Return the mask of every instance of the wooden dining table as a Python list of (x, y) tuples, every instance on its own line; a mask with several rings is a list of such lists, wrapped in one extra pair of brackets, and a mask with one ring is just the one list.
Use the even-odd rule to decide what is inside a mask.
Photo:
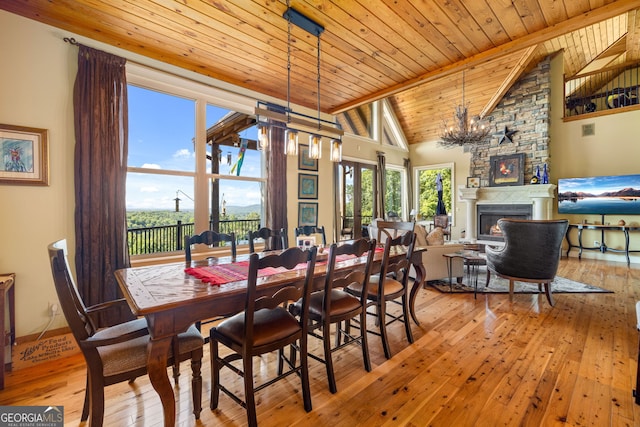
[[(174, 426), (176, 416), (174, 392), (168, 376), (166, 367), (172, 339), (175, 335), (186, 331), (189, 326), (198, 321), (215, 317), (235, 314), (244, 310), (247, 279), (233, 281), (219, 285), (212, 285), (185, 272), (185, 267), (214, 266), (246, 262), (249, 255), (240, 255), (234, 260), (229, 257), (211, 257), (188, 266), (183, 262), (126, 268), (115, 271), (116, 279), (133, 313), (138, 316), (143, 316), (147, 319), (150, 337), (147, 360), (147, 371), (152, 385), (162, 401), (165, 426)], [(258, 295), (304, 279), (305, 269), (300, 269), (259, 277), (257, 284)], [(410, 313), (414, 321), (418, 324), (414, 308), (415, 298), (425, 275), (422, 260), (421, 249), (416, 248), (412, 257), (412, 263), (417, 273), (410, 293)], [(346, 274), (350, 271), (364, 266), (366, 256), (342, 261), (336, 263), (336, 274)], [(317, 261), (314, 271), (314, 288), (321, 289), (326, 272), (326, 262)], [(373, 272), (379, 271), (382, 259), (382, 252), (376, 251), (374, 258)], [(407, 256), (402, 250), (392, 250), (391, 256), (396, 257)]]

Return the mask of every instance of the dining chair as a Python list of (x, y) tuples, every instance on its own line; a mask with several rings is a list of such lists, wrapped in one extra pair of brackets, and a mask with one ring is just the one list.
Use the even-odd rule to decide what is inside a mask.
[(231, 254), (233, 259), (235, 259), (237, 255), (236, 241), (234, 232), (228, 233), (220, 233), (210, 230), (206, 230), (199, 234), (191, 236), (184, 236), (185, 259), (186, 263), (190, 264), (192, 259), (191, 250), (191, 246), (197, 244), (204, 244), (210, 246), (220, 243), (229, 243), (231, 247)]
[(502, 231), (505, 245), (501, 247), (486, 246), (485, 250), (487, 267), (489, 271), (509, 280), (509, 294), (512, 301), (514, 290), (514, 281), (537, 283), (541, 292), (543, 284), (546, 296), (550, 306), (554, 305), (552, 294), (551, 283), (555, 277), (561, 256), (562, 245), (568, 226), (568, 220), (523, 220), (503, 218), (498, 220), (498, 225)]
[[(332, 353), (350, 344), (359, 344), (362, 349), (362, 354), (365, 370), (369, 372), (371, 367), (368, 349), (366, 323), (367, 293), (363, 292), (357, 297), (343, 290), (351, 285), (366, 289), (370, 276), (376, 244), (376, 240), (359, 239), (351, 243), (344, 243), (339, 246), (335, 243), (330, 246), (329, 251), (327, 269), (323, 290), (311, 294), (309, 309), (309, 335), (322, 340), (324, 352), (323, 358), (309, 352), (309, 357), (325, 364), (329, 387), (331, 393), (336, 393), (337, 389), (333, 366)], [(366, 256), (367, 260), (364, 269), (354, 270), (344, 277), (335, 277), (335, 265), (339, 255), (349, 255), (357, 257)], [(359, 317), (359, 337), (352, 336), (349, 327), (351, 319)], [(295, 304), (290, 305), (289, 309), (294, 315), (299, 316), (302, 310), (302, 301), (298, 300)], [(334, 347), (331, 346), (331, 324), (336, 324), (336, 342)], [(322, 329), (322, 335), (316, 333), (318, 329)], [(345, 328), (340, 327), (345, 322)], [(340, 343), (343, 337), (345, 342)]]
[[(382, 222), (378, 222), (378, 233), (385, 236), (384, 249), (381, 268), (379, 274), (371, 275), (367, 290), (363, 285), (351, 284), (345, 290), (355, 296), (360, 296), (364, 293), (369, 301), (367, 306), (376, 308), (374, 312), (367, 310), (368, 314), (376, 317), (376, 322), (379, 328), (379, 332), (369, 330), (369, 332), (380, 336), (386, 359), (392, 358), (386, 330), (387, 326), (397, 321), (404, 323), (406, 336), (409, 343), (413, 343), (413, 339), (409, 316), (409, 273), (415, 240), (415, 233), (413, 229), (398, 233), (396, 237), (386, 228), (380, 228)], [(387, 311), (387, 305), (390, 303), (400, 305), (402, 313), (398, 314)], [(392, 261), (392, 251), (403, 250), (407, 256), (398, 258)], [(401, 222), (388, 222), (399, 227), (404, 227)], [(382, 225), (387, 225), (383, 221)]]
[[(190, 267), (192, 258), (191, 253), (191, 246), (197, 244), (203, 244), (211, 246), (217, 243), (230, 243), (232, 260), (235, 261), (237, 254), (236, 238), (234, 232), (228, 233), (220, 233), (210, 230), (206, 230), (198, 235), (188, 236), (188, 235), (184, 237), (185, 258), (185, 264)], [(210, 324), (219, 320), (222, 317), (214, 317), (216, 318), (206, 319), (196, 322), (195, 326), (198, 331), (202, 331), (202, 325)], [(207, 343), (209, 339), (208, 334), (205, 338), (205, 343)]]
[[(312, 285), (317, 249), (314, 247), (305, 251), (293, 246), (280, 253), (250, 254), (245, 305), (244, 311), (225, 320), (215, 327), (210, 329), (211, 379), (211, 388), (210, 409), (218, 408), (220, 390), (246, 409), (249, 426), (257, 426), (257, 417), (255, 403), (255, 393), (279, 380), (295, 373), (300, 376), (305, 411), (309, 412), (312, 408), (309, 380), (307, 343), (309, 299)], [(276, 268), (288, 270), (296, 270), (300, 264), (306, 264), (304, 278), (277, 288), (257, 289), (258, 271), (265, 268)], [(254, 387), (253, 357), (272, 352), (278, 350), (279, 367), (277, 376)], [(243, 378), (244, 386), (244, 401), (221, 383), (220, 372), (224, 366)], [(302, 299), (300, 319), (296, 319), (285, 307), (287, 301), (296, 301)], [(298, 366), (293, 359), (285, 359), (285, 353), (283, 349), (297, 344), (300, 355), (300, 361)], [(228, 348), (233, 352), (223, 357), (219, 351), (219, 343)], [(242, 360), (241, 369), (232, 363), (238, 360)], [(281, 362), (286, 363), (288, 369), (283, 372)]]
[(295, 229), (295, 233), (296, 241), (298, 236), (310, 236), (316, 234), (321, 235), (322, 245), (326, 246), (327, 242), (326, 241), (325, 229), (324, 226), (300, 226)]
[(288, 239), (284, 228), (277, 230), (266, 227), (263, 227), (256, 231), (249, 231), (247, 236), (249, 245), (249, 252), (251, 253), (255, 252), (254, 241), (261, 238), (264, 242), (264, 251), (268, 251), (278, 249), (288, 249)]
[[(85, 421), (91, 417), (89, 424), (93, 427), (102, 427), (104, 412), (104, 387), (125, 381), (133, 382), (136, 378), (147, 374), (147, 348), (150, 338), (146, 319), (141, 318), (102, 328), (96, 327), (96, 318), (106, 310), (128, 308), (126, 300), (122, 299), (114, 300), (91, 306), (85, 306), (68, 265), (66, 240), (62, 239), (49, 245), (48, 250), (54, 283), (62, 311), (84, 357), (87, 367), (87, 373), (85, 395), (81, 421)], [(200, 418), (202, 389), (201, 366), (203, 351), (203, 337), (194, 325), (185, 332), (178, 335), (170, 350), (168, 366), (191, 359), (193, 412), (196, 419)], [(176, 369), (173, 375), (177, 383)]]

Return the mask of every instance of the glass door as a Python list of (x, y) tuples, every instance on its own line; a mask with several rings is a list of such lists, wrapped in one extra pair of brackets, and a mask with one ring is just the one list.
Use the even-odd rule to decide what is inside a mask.
[(376, 166), (357, 162), (343, 161), (340, 165), (339, 170), (341, 194), (341, 221), (342, 225), (340, 239), (356, 239), (362, 237), (368, 237), (367, 226), (371, 223), (375, 211), (376, 197)]

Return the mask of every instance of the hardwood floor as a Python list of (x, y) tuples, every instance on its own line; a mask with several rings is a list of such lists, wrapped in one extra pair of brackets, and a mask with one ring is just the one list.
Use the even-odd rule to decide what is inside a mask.
[[(258, 419), (261, 426), (351, 426), (355, 425), (512, 426), (564, 425), (571, 426), (640, 426), (640, 406), (635, 405), (632, 394), (635, 383), (638, 336), (636, 329), (635, 302), (640, 299), (640, 271), (637, 265), (627, 268), (626, 264), (585, 260), (581, 262), (573, 258), (561, 260), (559, 275), (615, 291), (609, 294), (555, 294), (556, 307), (550, 307), (544, 295), (515, 295), (512, 303), (506, 295), (479, 295), (475, 301), (472, 294), (444, 294), (429, 288), (420, 291), (416, 305), (420, 326), (413, 325), (415, 343), (407, 347), (402, 324), (390, 325), (392, 359), (385, 361), (378, 336), (370, 335), (369, 340), (373, 369), (369, 374), (364, 370), (357, 346), (339, 353), (335, 357), (338, 391), (334, 396), (329, 393), (323, 365), (310, 360), (313, 409), (309, 414), (304, 411), (297, 378), (291, 377), (258, 393)], [(6, 389), (0, 392), (0, 405), (64, 405), (66, 425), (79, 425), (85, 382), (84, 364), (80, 355), (7, 374)], [(105, 426), (154, 426), (163, 424), (160, 401), (145, 376), (131, 385), (124, 383), (107, 388)], [(221, 394), (219, 410), (209, 410), (210, 375), (208, 346), (203, 371), (203, 412), (198, 423), (191, 414), (190, 367), (183, 363), (177, 394), (178, 425), (183, 426), (206, 425), (246, 425), (244, 410)], [(258, 361), (256, 371), (266, 375), (274, 369), (273, 357), (269, 356)], [(242, 384), (227, 370), (221, 378), (228, 384), (233, 378), (235, 389)]]

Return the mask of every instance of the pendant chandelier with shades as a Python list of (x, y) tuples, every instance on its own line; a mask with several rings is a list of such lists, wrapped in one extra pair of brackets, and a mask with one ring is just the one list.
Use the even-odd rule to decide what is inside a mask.
[(490, 133), (490, 129), (488, 125), (483, 122), (481, 117), (469, 118), (468, 107), (469, 103), (465, 104), (464, 96), (465, 84), (465, 73), (463, 69), (462, 76), (462, 103), (456, 106), (453, 118), (453, 124), (449, 125), (445, 119), (443, 125), (443, 131), (440, 137), (440, 145), (448, 148), (456, 146), (474, 145), (482, 142), (487, 138)]
[[(258, 145), (260, 150), (266, 150), (270, 148), (270, 129), (275, 128), (285, 129), (284, 154), (297, 156), (299, 144), (298, 137), (299, 132), (305, 132), (309, 134), (309, 159), (320, 159), (322, 154), (322, 142), (323, 138), (329, 139), (331, 144), (330, 155), (331, 161), (340, 162), (342, 155), (342, 137), (344, 133), (341, 127), (338, 123), (322, 119), (320, 105), (320, 36), (324, 30), (322, 26), (289, 6), (289, 2), (287, 0), (287, 9), (283, 15), (288, 24), (287, 55), (287, 103), (286, 107), (263, 101), (258, 101), (255, 111), (258, 127)], [(293, 24), (317, 37), (317, 117), (294, 112), (290, 106), (291, 78), (291, 30)]]

